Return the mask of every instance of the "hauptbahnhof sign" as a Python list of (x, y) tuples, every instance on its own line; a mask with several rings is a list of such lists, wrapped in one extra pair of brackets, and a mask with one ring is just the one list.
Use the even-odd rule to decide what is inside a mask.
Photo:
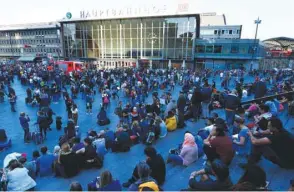
[(169, 7), (166, 5), (159, 6), (155, 6), (151, 5), (152, 6), (136, 7), (127, 7), (119, 9), (110, 9), (96, 10), (98, 9), (90, 10), (84, 10), (80, 11), (80, 19), (97, 19), (118, 18), (122, 18), (146, 16), (155, 16), (174, 15), (186, 13), (187, 13), (189, 9), (189, 4), (178, 4), (178, 6), (174, 8)]

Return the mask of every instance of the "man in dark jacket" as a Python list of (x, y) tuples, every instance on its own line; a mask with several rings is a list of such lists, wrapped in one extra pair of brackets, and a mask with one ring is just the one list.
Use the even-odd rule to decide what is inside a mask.
[(212, 89), (208, 83), (208, 79), (207, 81), (206, 79), (203, 87), (201, 91), (202, 101), (202, 115), (204, 119), (208, 118), (209, 116), (209, 105), (211, 101), (212, 91)]
[(235, 91), (233, 91), (225, 97), (225, 108), (226, 122), (229, 128), (230, 133), (233, 134), (233, 130), (231, 128), (234, 122), (236, 111), (240, 105), (241, 101), (239, 97), (237, 95), (237, 91), (233, 90)]
[[(144, 152), (147, 158), (146, 161), (151, 170), (151, 172), (150, 176), (155, 179), (158, 185), (162, 185), (165, 181), (166, 171), (165, 163), (161, 155), (157, 153), (156, 149), (150, 146), (145, 148)], [(128, 187), (139, 179), (139, 177), (137, 167), (136, 167), (133, 172), (132, 177), (129, 181), (123, 184), (123, 187), (127, 188)]]
[(199, 119), (200, 115), (201, 105), (202, 99), (201, 92), (200, 88), (196, 88), (193, 93), (191, 100), (192, 108), (193, 116), (193, 120), (195, 120)]
[(254, 85), (254, 87), (255, 99), (259, 98), (264, 97), (267, 91), (266, 83), (262, 81), (257, 81)]
[(22, 127), (24, 131), (24, 141), (25, 143), (29, 143), (30, 140), (29, 135), (29, 124), (30, 118), (23, 112), (21, 113), (20, 114), (19, 120)]
[(49, 124), (48, 119), (45, 115), (43, 111), (39, 111), (38, 114), (37, 123), (35, 123), (39, 125), (40, 132), (42, 137), (45, 138), (46, 138), (47, 130), (49, 128)]
[(178, 111), (179, 113), (184, 114), (184, 110), (186, 105), (186, 99), (183, 92), (181, 90), (179, 97), (177, 101), (177, 105)]

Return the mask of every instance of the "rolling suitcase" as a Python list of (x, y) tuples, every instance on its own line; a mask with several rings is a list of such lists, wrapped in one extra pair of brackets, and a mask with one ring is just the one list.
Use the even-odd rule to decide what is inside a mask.
[(43, 138), (39, 130), (39, 128), (37, 124), (35, 127), (35, 131), (31, 133), (31, 138), (33, 142), (37, 145), (42, 144), (43, 142)]

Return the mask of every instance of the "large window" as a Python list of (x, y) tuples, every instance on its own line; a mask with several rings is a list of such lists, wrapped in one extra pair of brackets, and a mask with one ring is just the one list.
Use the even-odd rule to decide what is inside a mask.
[(213, 53), (213, 46), (212, 45), (208, 45), (207, 47), (206, 45), (206, 51), (204, 52), (209, 53)]
[(214, 45), (214, 53), (221, 53), (222, 51), (222, 46), (220, 45)]
[(196, 53), (204, 53), (205, 51), (205, 46), (203, 45), (196, 45)]
[(82, 57), (105, 58), (145, 58), (172, 59), (188, 59), (192, 57), (193, 49), (193, 43), (195, 38), (196, 26), (196, 17), (181, 17), (177, 18), (158, 18), (128, 19), (86, 22), (63, 24), (65, 55), (67, 57)]
[(231, 53), (239, 53), (239, 46), (237, 45), (232, 45), (231, 48)]

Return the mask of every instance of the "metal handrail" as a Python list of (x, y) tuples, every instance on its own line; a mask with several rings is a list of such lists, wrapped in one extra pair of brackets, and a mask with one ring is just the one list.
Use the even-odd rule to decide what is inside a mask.
[(241, 106), (242, 105), (248, 104), (254, 102), (268, 101), (278, 97), (281, 96), (294, 95), (294, 91), (291, 91), (289, 92), (278, 94), (267, 96), (260, 98), (255, 99), (247, 101), (241, 102)]

